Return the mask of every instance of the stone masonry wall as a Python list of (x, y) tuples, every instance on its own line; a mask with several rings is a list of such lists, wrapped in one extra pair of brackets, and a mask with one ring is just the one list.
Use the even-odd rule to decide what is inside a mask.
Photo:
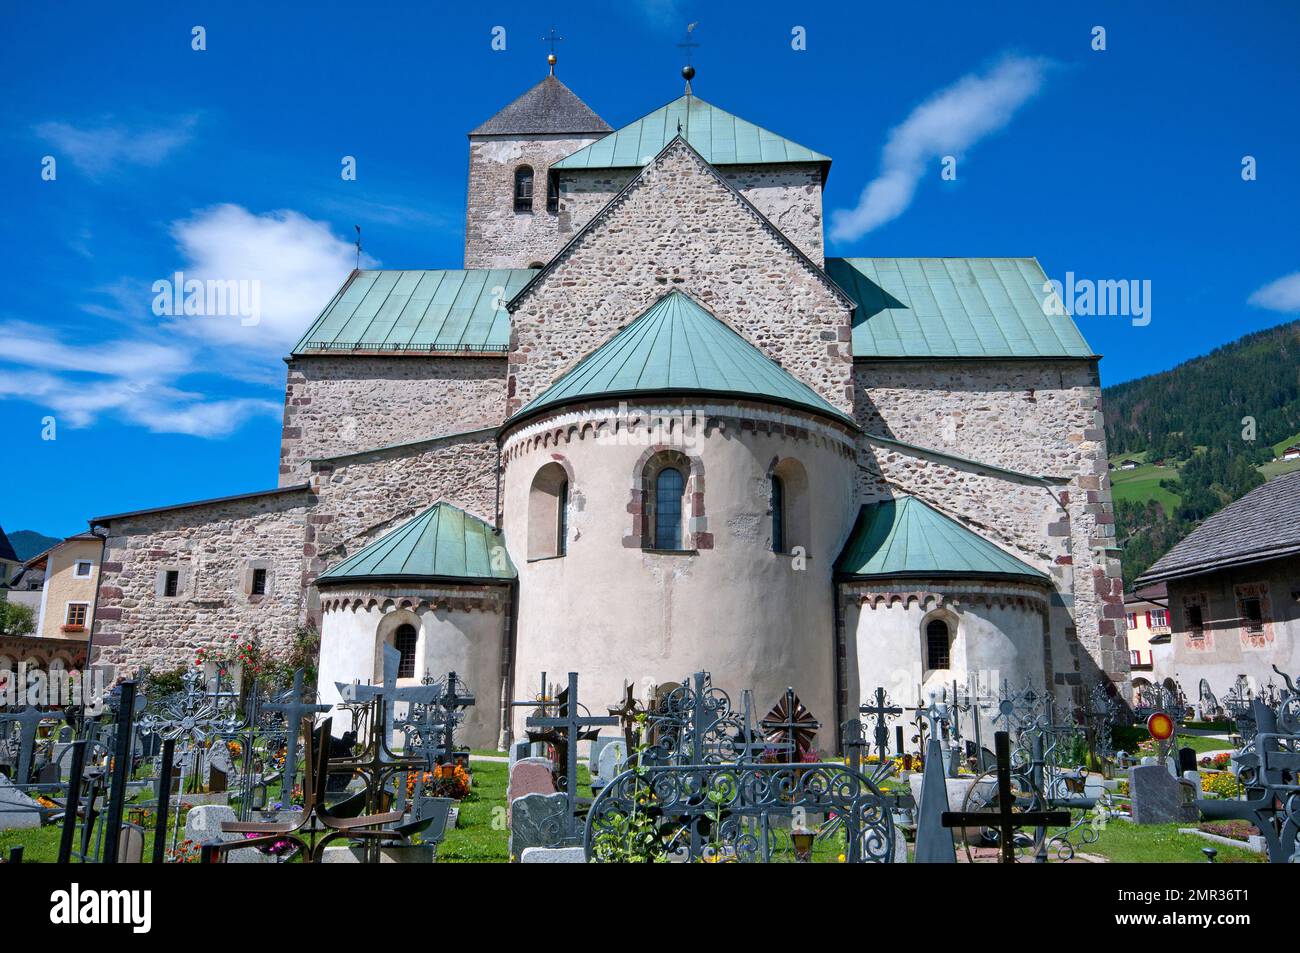
[[(320, 501), (308, 519), (302, 550), (305, 568), (304, 583), (308, 586), (317, 575), (438, 501), (443, 499), (492, 524), (496, 522), (497, 446), (492, 433), (480, 433), (429, 441), (412, 446), (319, 461), (312, 465), (312, 478)], [(307, 610), (315, 618), (314, 599)]]
[(993, 474), (977, 476), (971, 467), (945, 463), (897, 448), (864, 442), (861, 490), (865, 499), (877, 498), (891, 486), (902, 492), (914, 492), (1051, 575), (1059, 591), (1053, 616), (1058, 684), (1084, 689), (1101, 672), (1127, 691), (1129, 669), (1119, 555), (1116, 546), (1099, 385), (1095, 365), (1086, 361), (859, 362), (854, 366), (859, 396), (856, 416), (864, 431), (1027, 474), (1063, 478), (1068, 482), (1055, 488)]
[(506, 364), (504, 357), (336, 356), (296, 356), (288, 366), (280, 467), (280, 486), (306, 482), (312, 458), (367, 449), (500, 424), (504, 416)]
[[(560, 216), (547, 210), (547, 174), (551, 164), (595, 141), (597, 137), (578, 137), (534, 135), (529, 137), (506, 136), (472, 137), (470, 147), (464, 268), (525, 268), (551, 258), (568, 237), (560, 232)], [(515, 170), (522, 165), (530, 165), (535, 173), (532, 212), (516, 212), (514, 206)]]
[[(306, 490), (257, 496), (167, 510), (111, 521), (104, 551), (93, 638), (98, 662), (116, 665), (122, 673), (147, 665), (160, 672), (191, 664), (201, 646), (225, 651), (234, 633), (242, 639), (256, 637), (272, 655), (288, 652), (302, 616), (302, 540), (313, 498)], [(267, 569), (266, 595), (250, 594), (253, 568)], [(178, 593), (174, 598), (163, 595), (163, 577), (167, 570), (178, 571)]]
[(849, 304), (831, 289), (818, 269), (811, 267), (743, 205), (694, 151), (680, 141), (644, 170), (640, 178), (521, 300), (512, 316), (512, 345), (508, 386), (508, 412), (514, 412), (671, 289), (684, 291), (836, 406), (850, 413), (853, 402)]
[[(821, 169), (813, 164), (747, 165), (717, 167), (718, 171), (790, 240), (820, 266), (824, 265), (822, 190)], [(566, 240), (597, 215), (637, 173), (636, 169), (564, 170), (560, 175), (560, 201), (559, 232)]]

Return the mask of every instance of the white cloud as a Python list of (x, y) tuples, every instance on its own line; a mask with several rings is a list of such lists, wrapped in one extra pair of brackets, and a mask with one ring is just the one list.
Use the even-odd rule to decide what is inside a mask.
[[(890, 134), (882, 153), (879, 175), (865, 187), (855, 208), (833, 211), (831, 218), (831, 239), (838, 241), (852, 241), (899, 216), (910, 204), (920, 180), (934, 160), (949, 154), (959, 158), (980, 140), (1006, 126), (1019, 108), (1041, 90), (1049, 60), (1007, 55), (982, 74), (968, 74), (919, 105)], [(931, 170), (937, 178), (937, 165)]]
[[(0, 395), (26, 400), (50, 409), (62, 425), (87, 427), (106, 414), (155, 432), (224, 437), (255, 416), (280, 417), (281, 400), (242, 396), (213, 398), (186, 387), (184, 382), (202, 372), (259, 392), (280, 391), (284, 370), (280, 361), (342, 284), (356, 262), (353, 244), (334, 236), (327, 225), (290, 210), (257, 215), (240, 206), (227, 204), (200, 211), (171, 225), (179, 254), (177, 268), (187, 280), (256, 281), (260, 296), (258, 324), (243, 326), (240, 316), (154, 316), (152, 282), (128, 277), (95, 290), (112, 304), (86, 303), (84, 311), (115, 320), (124, 336), (87, 342), (52, 333), (45, 325), (20, 321), (0, 322)], [(174, 281), (175, 271), (158, 279)], [(363, 255), (362, 265), (376, 264)]]
[(1250, 305), (1264, 309), (1288, 313), (1300, 312), (1300, 272), (1296, 272), (1278, 279), (1256, 290), (1247, 300)]
[(93, 127), (78, 127), (63, 121), (48, 121), (35, 127), (36, 135), (54, 147), (56, 160), (65, 157), (86, 175), (96, 178), (127, 165), (154, 167), (159, 165), (173, 152), (191, 141), (198, 116), (189, 115), (176, 118), (166, 126), (150, 128), (133, 128), (121, 123), (105, 122)]
[[(287, 209), (258, 215), (238, 205), (227, 204), (208, 209), (173, 224), (172, 233), (185, 260), (178, 268), (187, 280), (256, 282), (260, 313), (256, 324), (245, 326), (238, 316), (179, 316), (172, 325), (183, 333), (221, 346), (233, 346), (278, 358), (288, 351), (336, 293), (356, 263), (354, 244), (333, 235), (328, 225)], [(375, 263), (363, 254), (362, 266)], [(171, 274), (159, 278), (171, 281)]]

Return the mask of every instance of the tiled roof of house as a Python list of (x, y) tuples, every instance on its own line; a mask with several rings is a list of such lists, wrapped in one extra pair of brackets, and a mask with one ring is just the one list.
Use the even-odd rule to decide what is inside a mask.
[(646, 165), (679, 133), (712, 165), (798, 163), (830, 163), (830, 158), (718, 108), (693, 95), (686, 95), (617, 130), (554, 164), (551, 168), (564, 169), (634, 168)]
[(993, 578), (1045, 583), (1047, 576), (915, 497), (904, 496), (862, 506), (852, 532), (835, 564), (835, 572), (838, 578), (932, 578), (936, 577)]
[(361, 579), (376, 581), (436, 580), (504, 583), (516, 578), (517, 573), (507, 553), (500, 533), (484, 521), (448, 503), (440, 501), (317, 577), (317, 584), (351, 582)]
[(1136, 580), (1138, 586), (1209, 572), (1222, 568), (1300, 554), (1300, 470), (1275, 477), (1209, 517)]
[(294, 347), (293, 354), (360, 351), (505, 352), (509, 347), (510, 317), (505, 305), (536, 273), (536, 269), (466, 270), (356, 270)]
[(1092, 357), (1093, 352), (1068, 314), (1048, 313), (1060, 309), (1044, 308), (1046, 277), (1039, 263), (1033, 258), (827, 258), (824, 266), (829, 277), (857, 302), (852, 335), (854, 357), (951, 358)]
[(511, 420), (529, 416), (541, 409), (580, 400), (654, 393), (659, 394), (714, 393), (740, 399), (754, 399), (802, 408), (852, 424), (850, 419), (802, 382), (792, 376), (735, 331), (680, 291), (671, 291), (589, 355), (517, 413)]
[(473, 130), (469, 135), (511, 135), (580, 133), (601, 134), (611, 131), (611, 127), (606, 123), (566, 86), (553, 75), (550, 75)]

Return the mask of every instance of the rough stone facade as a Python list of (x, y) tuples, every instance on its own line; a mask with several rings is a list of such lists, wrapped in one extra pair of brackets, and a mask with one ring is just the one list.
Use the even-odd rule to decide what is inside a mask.
[(288, 366), (279, 478), (280, 486), (304, 482), (311, 469), (311, 459), (394, 444), (500, 424), (505, 400), (506, 361), (504, 357), (418, 356), (311, 356), (295, 356)]
[[(547, 209), (547, 185), (550, 165), (597, 140), (597, 136), (582, 138), (558, 135), (502, 136), (471, 136), (464, 264), (466, 268), (525, 268), (549, 261), (568, 236), (561, 228), (562, 216)], [(524, 165), (532, 167), (534, 188), (532, 211), (516, 211), (514, 199), (515, 170)]]
[[(822, 171), (819, 165), (806, 163), (776, 166), (739, 165), (718, 167), (717, 172), (748, 200), (806, 255), (821, 267), (824, 263), (822, 192)], [(594, 218), (637, 175), (638, 169), (593, 169), (589, 170), (562, 170), (559, 174), (560, 197), (559, 232), (567, 240)]]
[[(97, 662), (119, 666), (119, 675), (146, 666), (162, 672), (193, 664), (198, 648), (227, 649), (234, 634), (242, 639), (258, 639), (264, 649), (275, 656), (287, 653), (303, 617), (302, 552), (307, 521), (314, 499), (308, 489), (267, 493), (108, 519), (93, 638)], [(252, 570), (266, 569), (266, 594), (251, 593)], [(177, 593), (173, 598), (165, 595), (166, 572), (177, 572)]]
[(512, 414), (669, 290), (683, 290), (838, 408), (852, 411), (851, 303), (837, 293), (821, 271), (762, 220), (682, 140), (676, 140), (594, 223), (513, 305), (507, 409)]
[(1048, 485), (866, 439), (862, 443), (861, 491), (867, 500), (896, 491), (917, 494), (1051, 575), (1059, 591), (1051, 613), (1057, 685), (1087, 689), (1101, 673), (1127, 688), (1129, 669), (1120, 563), (1116, 547), (1099, 384), (1094, 361), (858, 361), (854, 368), (859, 398), (855, 417), (866, 432), (1052, 481)]

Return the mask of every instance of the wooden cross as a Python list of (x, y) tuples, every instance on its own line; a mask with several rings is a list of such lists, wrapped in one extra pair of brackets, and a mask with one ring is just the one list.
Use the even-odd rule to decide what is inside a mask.
[(889, 704), (889, 699), (883, 687), (877, 687), (875, 694), (875, 705), (860, 705), (859, 710), (860, 715), (875, 716), (876, 722), (874, 733), (875, 742), (882, 762), (888, 761), (888, 744), (889, 740), (888, 719), (892, 716), (903, 714), (903, 708)]
[(858, 719), (849, 719), (841, 727), (842, 746), (848, 751), (849, 767), (855, 774), (861, 772), (861, 752), (863, 748), (870, 747), (863, 731), (862, 722)]
[(549, 729), (537, 734), (530, 733), (530, 739), (550, 741), (559, 748), (562, 743), (565, 762), (564, 784), (568, 807), (565, 823), (565, 837), (568, 844), (577, 843), (580, 834), (577, 823), (577, 745), (581, 739), (594, 737), (598, 732), (590, 729), (619, 724), (619, 718), (608, 716), (580, 716), (578, 701), (578, 673), (569, 672), (568, 685), (556, 716), (530, 716), (526, 722), (527, 727)]
[(638, 758), (636, 741), (635, 737), (638, 718), (645, 713), (645, 709), (635, 696), (634, 687), (629, 683), (625, 688), (625, 693), (622, 702), (616, 706), (610, 706), (607, 710), (610, 716), (614, 717), (618, 720), (622, 727), (626, 748), (626, 757), (630, 759)]
[(1071, 821), (1070, 811), (1033, 811), (1017, 813), (1011, 791), (1010, 744), (1008, 732), (1000, 731), (994, 735), (997, 761), (998, 810), (978, 812), (943, 812), (941, 819), (942, 825), (947, 828), (994, 827), (998, 828), (1001, 851), (1000, 863), (1015, 863), (1014, 835), (1018, 827), (1068, 826)]

